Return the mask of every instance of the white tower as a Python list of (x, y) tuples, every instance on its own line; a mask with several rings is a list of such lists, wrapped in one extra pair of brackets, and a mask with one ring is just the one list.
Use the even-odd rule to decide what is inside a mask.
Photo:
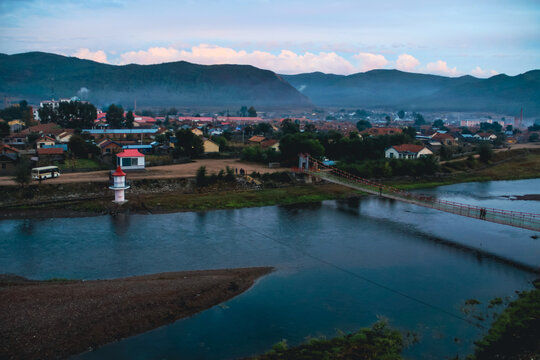
[(130, 188), (130, 186), (126, 186), (126, 182), (125, 180), (126, 174), (122, 170), (119, 165), (116, 170), (112, 175), (114, 180), (113, 185), (108, 187), (115, 191), (115, 198), (114, 202), (118, 204), (122, 204), (126, 202), (124, 195), (125, 190)]

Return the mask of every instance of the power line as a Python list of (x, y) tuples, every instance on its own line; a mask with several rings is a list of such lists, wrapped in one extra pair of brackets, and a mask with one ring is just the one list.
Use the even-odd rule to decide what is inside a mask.
[(385, 290), (423, 305), (474, 326), (482, 329), (486, 329), (483, 325), (449, 311), (441, 307), (407, 294), (399, 290), (394, 289), (390, 287), (349, 270), (331, 262), (311, 254), (304, 250), (292, 247), (290, 244), (279, 240), (258, 230), (237, 221), (231, 221), (275, 242), (298, 252), (310, 258), (326, 265), (334, 268), (342, 272), (376, 286)]

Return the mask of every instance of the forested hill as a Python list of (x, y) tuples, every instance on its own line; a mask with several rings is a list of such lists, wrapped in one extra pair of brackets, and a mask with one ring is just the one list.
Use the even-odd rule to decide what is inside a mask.
[(402, 72), (397, 70), (374, 70), (347, 76), (327, 74), (318, 72), (295, 75), (282, 75), (282, 77), (294, 86), (318, 106), (333, 106), (353, 108), (387, 108), (424, 111), (434, 110), (455, 111), (492, 111), (518, 115), (522, 106), (526, 116), (540, 116), (540, 70), (534, 70), (515, 76), (497, 75), (487, 79), (481, 79), (470, 76), (465, 76), (454, 78), (432, 75)]
[(137, 65), (133, 64), (121, 66), (103, 64), (92, 61), (41, 52), (31, 52), (12, 55), (0, 54), (0, 95), (24, 99), (34, 103), (45, 99), (75, 96), (83, 87), (89, 91), (84, 94), (87, 100), (99, 105), (119, 103), (129, 107), (136, 100), (138, 106), (230, 106), (253, 105), (258, 107), (312, 107), (310, 101), (287, 82), (273, 72), (246, 65), (198, 65), (182, 61), (152, 65)]

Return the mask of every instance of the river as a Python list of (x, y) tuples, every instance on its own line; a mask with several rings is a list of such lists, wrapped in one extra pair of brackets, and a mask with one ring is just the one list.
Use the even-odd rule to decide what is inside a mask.
[[(489, 300), (496, 297), (513, 298), (516, 290), (531, 289), (530, 281), (539, 276), (510, 263), (537, 268), (540, 264), (540, 240), (533, 239), (530, 231), (458, 216), (416, 206), (370, 196), (364, 198), (294, 206), (281, 206), (155, 215), (130, 215), (0, 221), (0, 273), (13, 273), (34, 279), (63, 278), (102, 279), (169, 271), (270, 265), (276, 268), (275, 272), (258, 281), (253, 288), (234, 299), (184, 320), (78, 355), (73, 359), (230, 359), (264, 352), (283, 338), (295, 345), (311, 337), (334, 336), (340, 332), (351, 332), (370, 325), (379, 319), (386, 319), (394, 328), (415, 333), (420, 341), (404, 350), (404, 356), (416, 359), (438, 359), (471, 353), (474, 339), (479, 339), (490, 325), (495, 309), (488, 309)], [(459, 184), (419, 191), (447, 199), (483, 206), (540, 213), (539, 201), (510, 200), (503, 195), (535, 194), (540, 188), (540, 179)], [(466, 299), (478, 299), (481, 304), (468, 313), (464, 311)]]

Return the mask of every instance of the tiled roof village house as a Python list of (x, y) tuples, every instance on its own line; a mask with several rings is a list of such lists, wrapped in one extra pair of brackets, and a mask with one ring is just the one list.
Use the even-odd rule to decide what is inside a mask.
[(416, 159), (422, 156), (432, 155), (434, 153), (426, 147), (422, 145), (407, 144), (397, 145), (389, 147), (385, 151), (385, 158), (410, 159)]

